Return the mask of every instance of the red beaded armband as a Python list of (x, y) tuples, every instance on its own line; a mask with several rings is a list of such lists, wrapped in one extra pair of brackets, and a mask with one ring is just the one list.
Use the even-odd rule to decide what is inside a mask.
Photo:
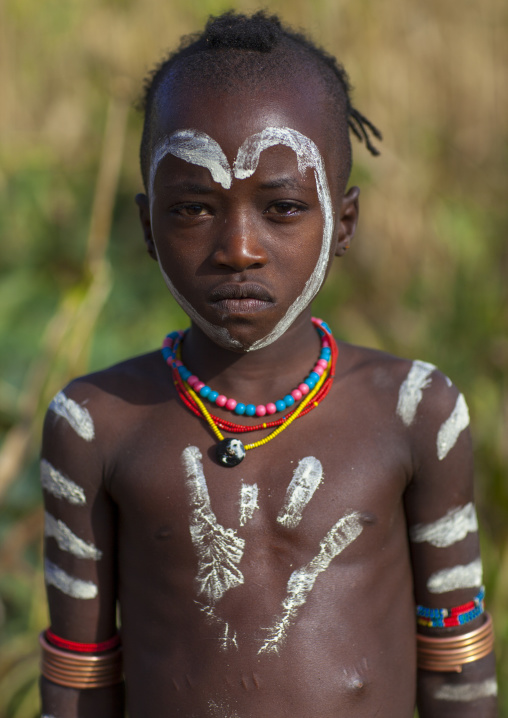
[(119, 634), (117, 634), (111, 638), (105, 641), (97, 643), (82, 643), (68, 640), (60, 637), (55, 634), (48, 628), (45, 632), (46, 641), (51, 644), (59, 648), (80, 653), (99, 653), (114, 649), (120, 645), (121, 641)]

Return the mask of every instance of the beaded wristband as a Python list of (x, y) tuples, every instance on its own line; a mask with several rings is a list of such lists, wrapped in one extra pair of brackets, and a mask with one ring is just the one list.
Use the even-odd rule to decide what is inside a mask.
[(493, 650), (494, 640), (491, 616), (486, 612), (484, 624), (477, 629), (463, 635), (438, 638), (417, 634), (417, 660), (418, 668), (430, 671), (451, 672), (461, 673), (464, 664), (476, 661), (488, 655)]
[(484, 612), (485, 587), (482, 586), (479, 592), (472, 601), (466, 603), (459, 606), (448, 609), (433, 609), (418, 605), (416, 608), (417, 620), (417, 625), (436, 628), (451, 627), (464, 625), (472, 621)]
[(44, 633), (40, 633), (39, 640), (42, 650), (41, 673), (47, 680), (62, 686), (80, 689), (89, 689), (106, 687), (115, 685), (123, 681), (122, 662), (122, 648), (118, 647), (112, 651), (107, 652), (101, 655), (85, 655), (81, 653), (75, 654), (52, 646), (46, 639)]

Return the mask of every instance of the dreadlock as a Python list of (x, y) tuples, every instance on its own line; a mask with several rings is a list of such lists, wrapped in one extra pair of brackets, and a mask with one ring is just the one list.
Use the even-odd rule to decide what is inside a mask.
[[(371, 155), (378, 155), (380, 151), (371, 143), (371, 135), (381, 140), (381, 133), (367, 118), (351, 105), (351, 85), (344, 67), (332, 56), (301, 33), (284, 26), (276, 15), (268, 16), (263, 10), (249, 16), (230, 11), (216, 17), (211, 16), (202, 32), (184, 36), (178, 49), (157, 65), (144, 81), (143, 94), (138, 106), (144, 114), (144, 124), (140, 152), (141, 168), (146, 187), (150, 158), (154, 143), (153, 130), (153, 118), (154, 102), (160, 87), (174, 69), (186, 80), (205, 83), (209, 86), (225, 89), (237, 86), (238, 81), (258, 86), (275, 73), (280, 77), (294, 76), (296, 67), (306, 66), (317, 72), (325, 87), (333, 114), (344, 127), (344, 120), (359, 141), (364, 141)], [(348, 174), (351, 164), (351, 146), (346, 132), (348, 163)]]

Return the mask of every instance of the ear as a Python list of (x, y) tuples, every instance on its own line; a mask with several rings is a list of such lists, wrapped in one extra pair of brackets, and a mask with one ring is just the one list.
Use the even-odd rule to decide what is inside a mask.
[(147, 195), (142, 193), (138, 193), (135, 198), (135, 201), (138, 206), (141, 225), (142, 227), (144, 238), (148, 253), (154, 260), (158, 261), (156, 250), (152, 235), (150, 214), (149, 201)]
[(356, 230), (359, 214), (359, 199), (360, 189), (355, 186), (349, 189), (342, 199), (340, 215), (338, 236), (335, 254), (337, 256), (343, 256), (349, 248), (352, 239)]

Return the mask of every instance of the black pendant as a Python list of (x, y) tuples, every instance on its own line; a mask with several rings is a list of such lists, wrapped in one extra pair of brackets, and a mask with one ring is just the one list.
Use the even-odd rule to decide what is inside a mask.
[(234, 439), (222, 439), (216, 446), (216, 456), (220, 464), (230, 467), (238, 465), (244, 458), (246, 454), (244, 447), (241, 440), (232, 438)]

